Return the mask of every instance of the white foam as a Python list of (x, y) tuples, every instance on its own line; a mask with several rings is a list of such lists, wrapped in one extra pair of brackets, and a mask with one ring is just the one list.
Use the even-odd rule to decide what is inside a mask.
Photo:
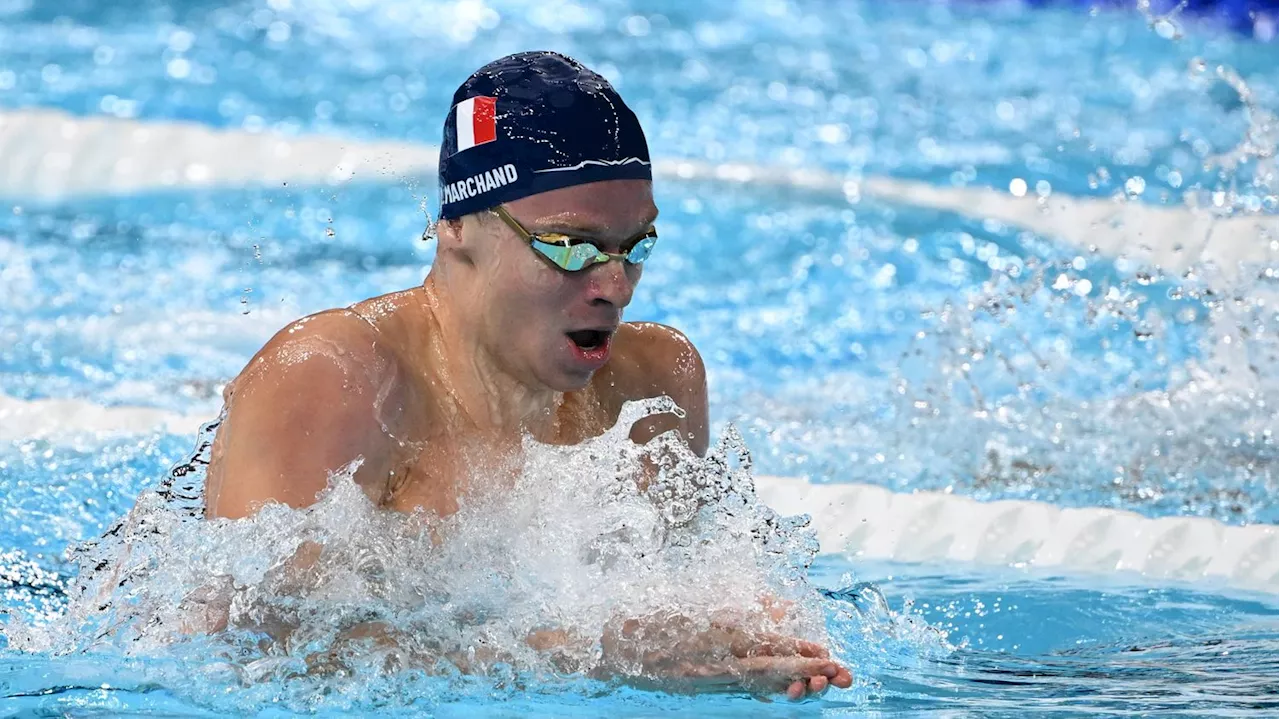
[[(1194, 581), (1253, 591), (1280, 592), (1280, 546), (1276, 525), (1231, 526), (1212, 519), (1191, 517), (1147, 518), (1132, 512), (1101, 508), (1063, 508), (1041, 502), (1014, 500), (985, 502), (941, 492), (896, 493), (875, 485), (847, 483), (815, 484), (796, 478), (756, 477), (756, 492), (763, 502), (783, 515), (810, 514), (824, 553), (901, 562), (964, 562), (984, 565), (1047, 568), (1086, 573), (1127, 573), (1155, 581)], [(104, 407), (74, 399), (21, 400), (0, 395), (0, 441), (39, 437), (50, 441), (87, 435), (122, 435), (155, 432), (192, 433), (212, 417), (179, 414), (147, 407)]]
[[(167, 188), (276, 185), (283, 182), (336, 184), (355, 179), (376, 180), (434, 174), (439, 148), (433, 145), (385, 141), (367, 141), (318, 135), (288, 137), (265, 132), (216, 129), (194, 123), (137, 121), (98, 116), (78, 117), (53, 109), (27, 109), (0, 113), (0, 195), (54, 201), (85, 194), (120, 194)], [(1052, 194), (1048, 197), (1016, 197), (1007, 192), (985, 188), (941, 187), (922, 182), (886, 177), (851, 178), (820, 170), (659, 158), (653, 165), (656, 177), (666, 180), (742, 184), (798, 190), (847, 202), (867, 197), (998, 221), (1112, 255), (1124, 255), (1178, 272), (1195, 262), (1213, 261), (1230, 280), (1239, 262), (1274, 262), (1280, 221), (1276, 216), (1227, 216), (1183, 206), (1158, 206), (1140, 202)]]

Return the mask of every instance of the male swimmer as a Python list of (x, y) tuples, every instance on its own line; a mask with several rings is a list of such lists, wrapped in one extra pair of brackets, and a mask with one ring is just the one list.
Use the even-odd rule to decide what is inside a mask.
[[(707, 390), (702, 358), (680, 331), (652, 323), (621, 322), (657, 237), (648, 148), (639, 121), (606, 79), (568, 58), (551, 52), (528, 52), (502, 58), (473, 73), (456, 92), (445, 123), (439, 167), (441, 193), (437, 257), (422, 285), (300, 319), (273, 337), (225, 391), (227, 413), (216, 440), (206, 482), (207, 516), (243, 518), (270, 501), (301, 507), (315, 502), (331, 472), (362, 456), (354, 479), (378, 506), (408, 512), (419, 508), (443, 516), (454, 512), (474, 483), (500, 476), (518, 465), (522, 434), (550, 444), (573, 444), (598, 435), (616, 423), (624, 402), (669, 395), (685, 412), (648, 418), (630, 432), (637, 443), (675, 429), (699, 455), (708, 445)], [(851, 674), (818, 645), (795, 639), (721, 631), (696, 638), (697, 656), (665, 664), (673, 686), (723, 685), (727, 681), (796, 698), (851, 684)]]

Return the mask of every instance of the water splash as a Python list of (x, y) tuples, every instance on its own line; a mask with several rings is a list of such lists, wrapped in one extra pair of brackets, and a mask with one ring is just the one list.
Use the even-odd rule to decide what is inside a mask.
[[(962, 307), (945, 307), (937, 313), (935, 329), (919, 336), (916, 348), (903, 364), (918, 370), (916, 381), (898, 378), (895, 421), (904, 434), (926, 433), (939, 439), (912, 457), (920, 473), (948, 483), (972, 478), (973, 489), (1019, 493), (1043, 500), (1147, 507), (1168, 514), (1206, 514), (1230, 521), (1274, 521), (1275, 504), (1253, 501), (1253, 494), (1276, 495), (1275, 420), (1278, 410), (1276, 309), (1262, 297), (1276, 277), (1272, 268), (1255, 268), (1250, 281), (1225, 292), (1197, 271), (1171, 276), (1154, 267), (1134, 270), (1130, 278), (1093, 278), (1070, 260), (1035, 264), (1022, 280), (996, 275)], [(1052, 335), (1032, 338), (1027, 322), (1047, 322), (1095, 339), (1087, 344)], [(1095, 487), (1078, 500), (1079, 477), (1109, 477), (1111, 497), (1099, 497)], [(921, 367), (917, 354), (932, 360), (930, 367)]]
[[(1229, 90), (1246, 125), (1238, 137), (1211, 143), (1187, 130), (1179, 140), (1205, 170), (1169, 181), (1183, 196), (1156, 193), (1139, 174), (1128, 178), (1111, 198), (1117, 208), (1108, 230), (1122, 230), (1126, 238), (1113, 255), (1083, 243), (1075, 246), (989, 220), (969, 225), (951, 263), (978, 280), (957, 297), (924, 296), (904, 304), (919, 314), (894, 320), (914, 333), (912, 345), (883, 364), (890, 380), (841, 369), (768, 395), (752, 392), (743, 403), (786, 463), (775, 472), (883, 485), (899, 491), (949, 490), (981, 499), (1030, 499), (1070, 506), (1113, 506), (1155, 516), (1207, 516), (1233, 523), (1275, 523), (1280, 515), (1276, 422), (1280, 409), (1276, 225), (1277, 187), (1276, 118), (1267, 92), (1251, 90), (1234, 68), (1197, 59), (1189, 70), (1193, 88)], [(1258, 235), (1201, 232), (1139, 225), (1156, 203), (1182, 204), (1196, 216), (1256, 224)], [(908, 258), (918, 249), (914, 236), (902, 243)], [(1047, 181), (1039, 210), (1051, 213)], [(900, 262), (898, 274), (911, 273), (911, 261)], [(1098, 169), (1102, 184), (1111, 185), (1106, 169)], [(1124, 212), (1139, 202), (1148, 212)], [(1125, 216), (1139, 219), (1116, 228)]]
[[(338, 702), (395, 703), (422, 696), (424, 681), (440, 691), (508, 691), (515, 687), (594, 687), (590, 677), (651, 678), (652, 666), (628, 659), (668, 649), (676, 632), (703, 632), (724, 624), (829, 643), (828, 620), (834, 628), (865, 627), (833, 647), (847, 661), (856, 661), (861, 637), (885, 637), (896, 619), (886, 606), (868, 615), (837, 594), (822, 599), (805, 575), (819, 548), (805, 517), (782, 518), (755, 500), (748, 451), (732, 428), (704, 459), (693, 454), (672, 432), (639, 447), (627, 438), (634, 421), (675, 407), (666, 399), (628, 404), (615, 427), (599, 437), (569, 448), (524, 441), (524, 468), (514, 478), (492, 478), (449, 517), (388, 512), (375, 507), (351, 478), (358, 461), (332, 474), (330, 486), (314, 505), (301, 511), (275, 504), (244, 520), (200, 519), (197, 492), (216, 422), (206, 426), (196, 453), (102, 538), (75, 550), (80, 570), (63, 614), (50, 622), (12, 621), (4, 628), (12, 650), (49, 654), (130, 656), (150, 679), (204, 702), (236, 686), (239, 702), (281, 701), (299, 710)], [(620, 621), (633, 618), (662, 626), (615, 653), (605, 641)]]
[(1215, 83), (1224, 84), (1234, 93), (1240, 104), (1247, 124), (1243, 137), (1236, 145), (1222, 152), (1210, 155), (1203, 160), (1206, 169), (1218, 169), (1221, 173), (1219, 187), (1203, 192), (1191, 194), (1189, 198), (1195, 206), (1227, 213), (1234, 211), (1257, 213), (1264, 209), (1274, 212), (1277, 206), (1277, 191), (1280, 186), (1280, 167), (1276, 166), (1280, 158), (1277, 153), (1277, 114), (1260, 103), (1255, 93), (1235, 69), (1228, 65), (1217, 63), (1209, 73), (1209, 64), (1204, 58), (1196, 57), (1190, 61), (1188, 71), (1193, 80), (1201, 85), (1207, 93)]
[[(1103, 258), (1094, 247), (1071, 258), (1049, 246), (1038, 248), (1025, 261), (994, 268), (990, 279), (963, 304), (929, 312), (933, 324), (902, 363), (919, 371), (898, 375), (895, 421), (901, 430), (943, 438), (912, 458), (916, 474), (933, 475), (933, 483), (972, 482), (972, 488), (1072, 504), (1109, 504), (1166, 514), (1210, 515), (1231, 522), (1276, 522), (1280, 480), (1275, 424), (1280, 412), (1280, 322), (1275, 295), (1278, 266), (1274, 231), (1252, 241), (1270, 244), (1262, 262), (1236, 262), (1231, 258), (1251, 255), (1208, 245), (1210, 238), (1150, 238), (1165, 247), (1157, 264), (1125, 257)], [(1194, 80), (1225, 83), (1238, 96), (1248, 125), (1235, 147), (1203, 158), (1204, 169), (1219, 172), (1208, 186), (1197, 184), (1184, 193), (1184, 204), (1210, 216), (1275, 218), (1277, 179), (1276, 114), (1261, 106), (1244, 80), (1231, 66), (1217, 65), (1210, 77), (1205, 60), (1196, 57), (1189, 70)], [(1100, 498), (1095, 490), (1077, 499), (1079, 477), (1109, 477), (1111, 496)], [(1138, 3), (1157, 31), (1181, 9), (1159, 18), (1151, 16), (1148, 2)], [(1134, 227), (1134, 251), (1148, 252), (1140, 228)], [(1034, 332), (1045, 325), (1062, 328), (1062, 334)], [(1139, 202), (1140, 190), (1119, 201)]]

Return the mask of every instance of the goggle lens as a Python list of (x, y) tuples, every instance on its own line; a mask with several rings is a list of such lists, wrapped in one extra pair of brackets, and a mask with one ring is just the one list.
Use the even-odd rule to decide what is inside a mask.
[(599, 263), (607, 262), (611, 259), (620, 259), (630, 264), (640, 264), (647, 260), (651, 254), (657, 238), (653, 236), (646, 237), (640, 240), (626, 254), (617, 254), (605, 253), (595, 245), (587, 241), (580, 241), (573, 244), (552, 243), (541, 240), (536, 235), (531, 237), (532, 248), (562, 269), (571, 272), (577, 272)]
[(534, 250), (565, 271), (576, 272), (596, 264), (616, 259), (635, 265), (643, 263), (650, 255), (658, 237), (656, 229), (651, 227), (641, 235), (626, 253), (616, 254), (603, 252), (592, 242), (557, 233), (536, 234), (529, 232), (502, 204), (490, 209), (523, 239), (529, 242)]

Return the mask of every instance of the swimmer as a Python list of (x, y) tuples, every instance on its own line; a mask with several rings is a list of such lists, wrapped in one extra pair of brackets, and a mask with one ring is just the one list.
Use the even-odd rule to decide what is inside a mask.
[[(550, 444), (576, 444), (615, 425), (624, 402), (668, 395), (685, 412), (652, 416), (632, 427), (631, 438), (640, 443), (673, 430), (699, 455), (709, 444), (706, 378), (702, 360), (690, 341), (675, 329), (652, 323), (623, 323), (622, 317), (658, 238), (648, 146), (637, 118), (605, 79), (567, 57), (543, 51), (504, 57), (478, 70), (456, 91), (445, 124), (439, 167), (441, 193), (435, 261), (422, 285), (307, 317), (288, 326), (269, 341), (225, 390), (226, 417), (217, 435), (206, 480), (206, 516), (241, 519), (269, 502), (306, 507), (326, 488), (329, 474), (361, 456), (354, 480), (381, 508), (450, 515), (477, 481), (493, 481), (518, 469), (522, 435)], [(730, 682), (754, 691), (783, 692), (795, 700), (834, 686), (850, 687), (851, 674), (811, 642), (720, 627), (675, 645), (691, 648), (687, 656), (665, 656), (653, 663), (673, 687), (721, 687)], [(622, 645), (643, 619), (625, 617), (617, 636), (604, 638), (604, 646)]]

